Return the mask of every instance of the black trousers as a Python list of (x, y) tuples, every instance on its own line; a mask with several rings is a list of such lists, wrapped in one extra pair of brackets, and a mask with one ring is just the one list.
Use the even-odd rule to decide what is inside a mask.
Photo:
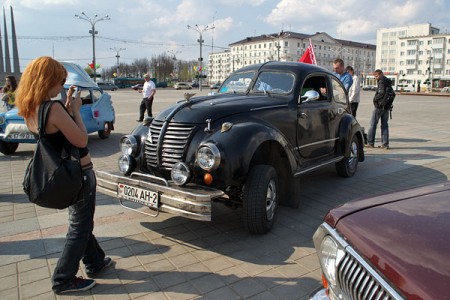
[(144, 118), (145, 110), (147, 110), (147, 113), (149, 117), (152, 117), (152, 110), (153, 96), (148, 98), (143, 98), (140, 105), (140, 111), (139, 120), (143, 120)]
[(359, 105), (359, 103), (357, 102), (353, 102), (352, 101), (351, 106), (352, 115), (356, 118), (356, 112)]

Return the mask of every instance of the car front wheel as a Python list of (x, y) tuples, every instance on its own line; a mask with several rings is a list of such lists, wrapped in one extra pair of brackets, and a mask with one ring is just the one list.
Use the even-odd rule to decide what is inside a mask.
[(14, 153), (17, 149), (19, 145), (19, 143), (11, 142), (0, 141), (0, 152), (6, 155), (10, 155)]
[(245, 228), (251, 233), (256, 234), (263, 234), (269, 232), (273, 226), (278, 205), (279, 196), (278, 189), (278, 180), (276, 171), (272, 166), (266, 165), (257, 165), (253, 167), (249, 173), (247, 181), (244, 187), (243, 198), (243, 220)]
[(101, 139), (105, 139), (109, 137), (112, 129), (111, 122), (105, 122), (104, 125), (104, 129), (98, 131), (98, 134)]
[(358, 159), (360, 147), (360, 143), (359, 140), (355, 134), (352, 138), (350, 146), (350, 153), (349, 157), (346, 157), (342, 160), (335, 164), (336, 170), (339, 175), (343, 177), (352, 177), (356, 172), (358, 164)]

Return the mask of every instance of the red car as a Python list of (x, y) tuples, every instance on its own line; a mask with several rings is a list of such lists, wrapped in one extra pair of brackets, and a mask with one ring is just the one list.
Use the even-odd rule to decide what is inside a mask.
[(325, 287), (312, 295), (311, 299), (450, 299), (450, 181), (409, 190), (388, 194), (348, 203), (332, 210), (325, 216), (325, 221), (317, 230), (313, 238), (323, 273), (322, 280)]

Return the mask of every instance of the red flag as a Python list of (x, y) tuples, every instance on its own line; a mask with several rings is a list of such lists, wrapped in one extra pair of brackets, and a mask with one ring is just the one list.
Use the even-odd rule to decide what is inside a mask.
[(304, 63), (312, 64), (317, 65), (317, 64), (311, 39), (310, 38), (310, 43), (303, 55), (298, 61)]

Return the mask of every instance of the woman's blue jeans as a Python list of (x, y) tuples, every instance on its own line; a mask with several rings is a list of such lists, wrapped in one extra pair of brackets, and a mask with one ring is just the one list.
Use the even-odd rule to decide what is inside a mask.
[(382, 108), (375, 108), (373, 111), (370, 123), (370, 125), (368, 133), (368, 144), (369, 144), (373, 146), (375, 142), (376, 128), (377, 130), (378, 121), (381, 120), (381, 133), (382, 145), (385, 146), (389, 146), (389, 128), (388, 124), (389, 116), (389, 110), (385, 110)]
[(66, 287), (75, 278), (79, 268), (80, 260), (82, 260), (87, 269), (95, 269), (104, 263), (105, 253), (101, 248), (92, 232), (94, 227), (94, 217), (96, 197), (96, 181), (95, 174), (92, 168), (83, 171), (83, 186), (77, 203), (73, 204), (68, 208), (69, 212), (69, 226), (63, 251), (55, 269), (52, 279), (53, 290)]

